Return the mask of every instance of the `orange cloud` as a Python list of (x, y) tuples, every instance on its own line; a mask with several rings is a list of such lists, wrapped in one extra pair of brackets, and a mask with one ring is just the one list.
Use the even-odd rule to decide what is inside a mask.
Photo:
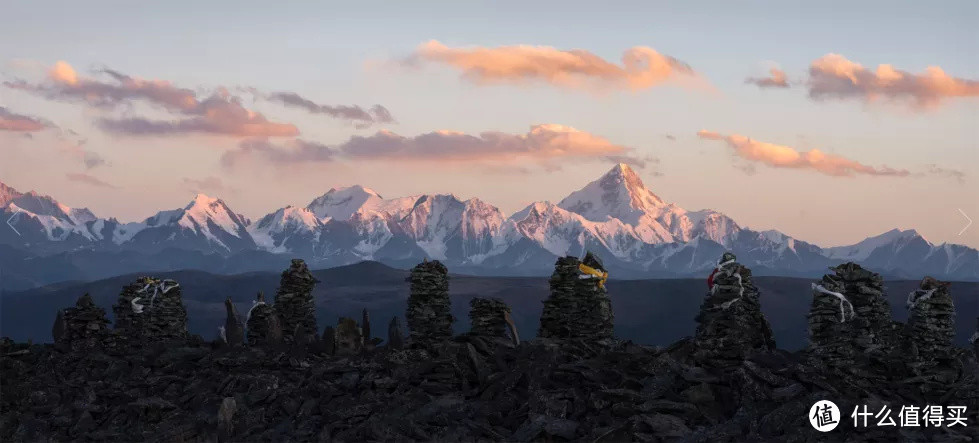
[(40, 131), (51, 125), (36, 118), (18, 114), (8, 111), (7, 108), (0, 106), (0, 131), (31, 132)]
[(780, 168), (811, 169), (826, 175), (835, 176), (852, 176), (858, 174), (877, 176), (907, 176), (911, 174), (906, 170), (897, 170), (886, 167), (875, 168), (840, 156), (826, 153), (817, 149), (805, 151), (798, 151), (792, 147), (754, 140), (739, 134), (724, 135), (711, 131), (701, 130), (696, 134), (702, 139), (723, 141), (734, 150), (738, 157), (754, 162), (762, 163), (771, 167)]
[(941, 104), (946, 99), (960, 97), (979, 97), (979, 81), (952, 77), (946, 74), (940, 67), (930, 66), (921, 74), (915, 74), (896, 69), (888, 64), (880, 64), (875, 71), (868, 70), (859, 64), (851, 61), (840, 55), (830, 53), (812, 62), (809, 69), (809, 96), (815, 99), (835, 98), (840, 99), (856, 99), (871, 102), (880, 98), (899, 101), (910, 101), (913, 106), (920, 109), (931, 108)]
[(419, 46), (413, 54), (401, 63), (414, 66), (420, 62), (434, 62), (446, 64), (460, 70), (465, 78), (480, 83), (542, 81), (553, 85), (572, 88), (591, 87), (637, 90), (643, 90), (673, 80), (698, 77), (690, 66), (672, 57), (660, 53), (649, 47), (637, 46), (624, 51), (621, 67), (585, 50), (560, 50), (552, 47), (522, 45), (494, 47), (451, 48), (437, 41), (433, 40)]
[(786, 73), (778, 68), (772, 67), (770, 70), (770, 77), (750, 77), (745, 80), (746, 83), (755, 85), (761, 88), (769, 88), (773, 87), (780, 88), (788, 88), (790, 85), (787, 79)]

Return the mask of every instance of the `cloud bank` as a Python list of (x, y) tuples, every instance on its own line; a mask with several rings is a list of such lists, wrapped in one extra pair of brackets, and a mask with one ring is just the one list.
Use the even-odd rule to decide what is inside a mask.
[(911, 174), (906, 170), (898, 170), (886, 167), (873, 167), (839, 156), (823, 152), (817, 149), (805, 151), (799, 151), (789, 146), (781, 145), (754, 140), (739, 134), (724, 135), (711, 131), (701, 130), (697, 134), (701, 139), (723, 141), (734, 150), (735, 155), (746, 160), (777, 168), (809, 169), (826, 175), (838, 177), (847, 177), (857, 175), (880, 176), (907, 176)]
[(357, 160), (385, 160), (431, 162), (486, 162), (511, 164), (517, 160), (526, 160), (550, 164), (554, 162), (576, 160), (595, 160), (613, 162), (625, 162), (641, 168), (656, 159), (636, 157), (633, 149), (615, 144), (601, 137), (569, 127), (555, 124), (533, 125), (527, 133), (513, 134), (496, 131), (488, 131), (475, 135), (445, 130), (426, 133), (411, 137), (402, 136), (390, 131), (382, 130), (370, 136), (354, 136), (342, 144), (331, 146), (297, 139), (277, 145), (265, 139), (249, 139), (240, 143), (238, 149), (225, 153), (221, 164), (230, 167), (247, 158), (255, 157), (263, 161), (279, 164), (311, 162), (328, 162), (340, 159)]
[(913, 107), (920, 109), (932, 108), (941, 104), (947, 99), (961, 97), (979, 97), (979, 81), (948, 76), (939, 66), (930, 66), (922, 74), (915, 74), (896, 69), (892, 65), (882, 64), (872, 71), (840, 55), (830, 53), (812, 62), (809, 68), (809, 96), (814, 99), (850, 99), (871, 102), (880, 99), (909, 102)]
[(177, 87), (166, 81), (139, 79), (104, 67), (98, 72), (111, 78), (112, 82), (81, 77), (67, 62), (59, 61), (48, 71), (48, 81), (41, 84), (31, 84), (23, 81), (5, 82), (6, 87), (28, 91), (52, 100), (80, 101), (94, 107), (111, 109), (138, 101), (143, 101), (159, 106), (181, 118), (169, 120), (154, 120), (142, 117), (106, 118), (99, 119), (99, 125), (109, 132), (131, 135), (150, 135), (196, 133), (207, 133), (245, 137), (261, 136), (268, 137), (298, 135), (299, 131), (294, 124), (272, 122), (261, 114), (245, 108), (240, 99), (221, 89), (204, 99), (200, 99), (193, 90)]
[(413, 54), (401, 61), (402, 65), (412, 66), (427, 62), (444, 64), (461, 71), (463, 77), (476, 83), (520, 83), (536, 81), (567, 88), (584, 88), (615, 89), (636, 91), (650, 88), (674, 80), (693, 79), (698, 76), (689, 65), (648, 47), (638, 46), (626, 50), (621, 58), (621, 65), (615, 64), (585, 50), (561, 50), (546, 46), (513, 45), (490, 48), (481, 47), (452, 48), (433, 40), (420, 45)]

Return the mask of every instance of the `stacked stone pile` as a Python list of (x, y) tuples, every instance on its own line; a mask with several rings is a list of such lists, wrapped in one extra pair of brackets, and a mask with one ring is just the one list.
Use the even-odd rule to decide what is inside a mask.
[(560, 338), (582, 338), (596, 340), (607, 339), (613, 337), (613, 313), (605, 285), (608, 274), (598, 257), (588, 252), (583, 260), (570, 256), (559, 258), (555, 264), (555, 269), (549, 281), (551, 293), (544, 303), (538, 336)]
[(170, 279), (163, 280), (150, 277), (140, 277), (134, 282), (124, 287), (113, 309), (115, 316), (115, 328), (122, 338), (150, 341), (184, 340), (188, 338), (187, 325), (187, 312), (182, 302), (181, 289), (178, 283)]
[(250, 345), (276, 345), (282, 343), (282, 330), (281, 323), (277, 315), (270, 305), (265, 302), (263, 293), (259, 292), (256, 299), (246, 317), (247, 335), (247, 340)]
[(920, 284), (919, 289), (911, 292), (908, 298), (910, 338), (917, 352), (917, 356), (919, 360), (944, 359), (951, 358), (952, 342), (954, 335), (954, 322), (955, 308), (948, 288), (950, 283), (939, 281), (931, 277), (925, 277)]
[(844, 367), (850, 365), (854, 356), (860, 354), (890, 352), (895, 345), (892, 341), (894, 325), (891, 319), (889, 306), (883, 295), (883, 281), (880, 275), (864, 269), (851, 262), (830, 268), (834, 273), (824, 275), (820, 281), (812, 285), (814, 297), (809, 315), (810, 354), (833, 366)]
[(364, 343), (364, 339), (361, 327), (357, 324), (356, 320), (344, 317), (339, 319), (335, 332), (335, 353), (338, 355), (354, 355), (358, 354), (362, 351)]
[(438, 261), (425, 261), (412, 268), (410, 278), (410, 294), (406, 313), (407, 325), (409, 330), (412, 346), (428, 347), (433, 344), (450, 338), (452, 334), (452, 323), (454, 319), (450, 313), (450, 302), (448, 290), (448, 279), (447, 268)]
[(77, 300), (75, 307), (59, 311), (57, 323), (55, 329), (61, 328), (62, 333), (55, 332), (55, 341), (59, 343), (69, 343), (73, 349), (84, 349), (99, 346), (109, 333), (105, 310), (95, 305), (90, 295), (86, 293)]
[(726, 252), (721, 258), (711, 278), (712, 283), (696, 319), (698, 323), (695, 336), (696, 356), (716, 366), (739, 366), (744, 359), (755, 352), (772, 350), (775, 346), (772, 330), (767, 320), (761, 312), (758, 289), (753, 285), (751, 271), (736, 261), (736, 255)]
[(399, 317), (394, 316), (389, 324), (387, 346), (392, 349), (399, 350), (404, 348), (405, 340), (404, 330)]
[(314, 337), (318, 332), (316, 322), (314, 300), (312, 294), (313, 289), (317, 281), (312, 275), (304, 261), (300, 259), (293, 259), (290, 268), (282, 272), (279, 288), (276, 294), (273, 309), (281, 323), (281, 327), (284, 343), (289, 344), (294, 343), (297, 332), (307, 337)]
[(497, 337), (504, 337), (507, 332), (506, 315), (511, 311), (508, 305), (501, 300), (496, 298), (477, 298), (472, 299), (470, 303), (471, 307), (469, 316), (471, 320), (471, 333), (475, 335), (481, 335)]

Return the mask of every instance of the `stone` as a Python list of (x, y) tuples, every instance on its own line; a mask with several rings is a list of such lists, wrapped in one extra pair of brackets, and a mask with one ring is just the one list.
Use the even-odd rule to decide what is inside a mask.
[(750, 355), (759, 351), (770, 351), (776, 347), (771, 327), (761, 311), (758, 288), (753, 285), (751, 270), (736, 261), (736, 256), (730, 252), (724, 252), (709, 279), (709, 288), (696, 320), (698, 324), (694, 337), (695, 355), (699, 359), (712, 365), (729, 367), (740, 366), (742, 361)]
[(124, 287), (113, 309), (116, 321), (115, 328), (124, 339), (142, 342), (183, 341), (189, 338), (187, 330), (187, 312), (182, 302), (180, 285), (174, 280), (149, 277), (144, 276)]
[(495, 337), (504, 337), (507, 332), (506, 315), (510, 312), (510, 308), (501, 300), (495, 298), (491, 299), (475, 297), (471, 300), (470, 304), (471, 334)]
[(917, 360), (949, 359), (952, 355), (952, 340), (954, 336), (954, 320), (955, 310), (952, 298), (949, 292), (950, 283), (939, 281), (931, 277), (925, 277), (921, 282), (918, 289), (910, 292), (907, 303), (909, 311), (908, 326), (910, 330), (910, 337), (917, 348)]
[(407, 305), (406, 318), (412, 347), (430, 347), (442, 341), (448, 340), (452, 335), (452, 324), (454, 320), (450, 312), (450, 302), (448, 290), (449, 280), (447, 268), (437, 260), (433, 261), (426, 260), (413, 268), (409, 277), (410, 285), (410, 294)]
[(276, 294), (273, 310), (281, 323), (282, 341), (286, 344), (292, 344), (298, 331), (310, 337), (317, 333), (314, 300), (312, 294), (313, 289), (317, 281), (312, 275), (304, 261), (300, 259), (293, 259), (290, 268), (282, 272), (279, 287)]
[(555, 269), (549, 281), (551, 293), (544, 303), (538, 336), (548, 338), (580, 338), (592, 340), (612, 339), (614, 318), (605, 284), (608, 274), (598, 257), (588, 251), (582, 260), (570, 256), (559, 258), (555, 264)]
[(327, 326), (324, 331), (322, 339), (324, 343), (324, 350), (327, 354), (332, 355), (336, 355), (337, 344), (337, 340), (336, 333), (335, 329), (331, 326)]
[(270, 345), (276, 345), (282, 343), (282, 336), (281, 323), (272, 307), (265, 302), (263, 293), (259, 292), (255, 300), (246, 317), (247, 335), (248, 343), (253, 346)]
[[(104, 309), (96, 306), (90, 295), (86, 293), (77, 300), (75, 307), (59, 310), (54, 330), (56, 343), (68, 344), (74, 350), (90, 349), (103, 345), (109, 335), (108, 322)], [(59, 327), (61, 328), (60, 340), (57, 335)]]
[(343, 317), (339, 319), (336, 331), (336, 355), (355, 355), (360, 353), (363, 347), (363, 337), (361, 329), (355, 320)]
[(388, 339), (387, 346), (392, 349), (399, 350), (404, 348), (404, 331), (399, 318), (400, 317), (394, 316), (389, 324), (388, 333)]
[(244, 343), (244, 327), (236, 309), (229, 296), (225, 301), (226, 313), (226, 320), (224, 328), (226, 341), (232, 347), (242, 346)]
[(856, 355), (871, 352), (888, 352), (894, 345), (888, 338), (892, 329), (889, 306), (883, 294), (883, 279), (879, 274), (866, 270), (854, 263), (850, 262), (830, 268), (834, 273), (824, 275), (820, 281), (812, 284), (813, 300), (808, 317), (810, 334), (809, 357), (815, 362), (820, 362), (836, 368), (848, 368)]
[(363, 333), (363, 340), (365, 344), (371, 344), (373, 337), (371, 333), (371, 328), (370, 323), (369, 314), (366, 308), (364, 308), (362, 314), (362, 321), (361, 326)]

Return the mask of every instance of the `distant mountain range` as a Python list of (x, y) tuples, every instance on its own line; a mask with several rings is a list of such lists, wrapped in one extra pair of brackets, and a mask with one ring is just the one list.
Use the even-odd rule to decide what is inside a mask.
[(31, 287), (64, 280), (88, 280), (131, 272), (194, 269), (223, 273), (282, 269), (288, 258), (301, 257), (317, 267), (331, 267), (372, 259), (402, 269), (427, 258), (442, 260), (455, 272), (480, 275), (533, 276), (549, 274), (558, 255), (581, 255), (587, 250), (598, 253), (615, 278), (651, 278), (703, 276), (726, 249), (734, 252), (759, 275), (819, 276), (827, 266), (852, 260), (891, 278), (919, 278), (925, 275), (954, 280), (979, 280), (979, 251), (957, 244), (932, 244), (913, 230), (892, 230), (850, 246), (822, 248), (773, 230), (761, 232), (743, 228), (725, 214), (712, 210), (688, 211), (653, 194), (627, 165), (621, 164), (556, 204), (538, 201), (508, 217), (495, 207), (476, 198), (463, 201), (450, 194), (426, 195), (386, 199), (364, 186), (332, 189), (303, 207), (285, 206), (253, 222), (232, 210), (222, 200), (199, 194), (184, 208), (161, 211), (140, 222), (127, 223), (97, 217), (87, 209), (70, 208), (36, 192), (22, 193), (0, 182), (0, 259), (2, 286), (9, 289)]

